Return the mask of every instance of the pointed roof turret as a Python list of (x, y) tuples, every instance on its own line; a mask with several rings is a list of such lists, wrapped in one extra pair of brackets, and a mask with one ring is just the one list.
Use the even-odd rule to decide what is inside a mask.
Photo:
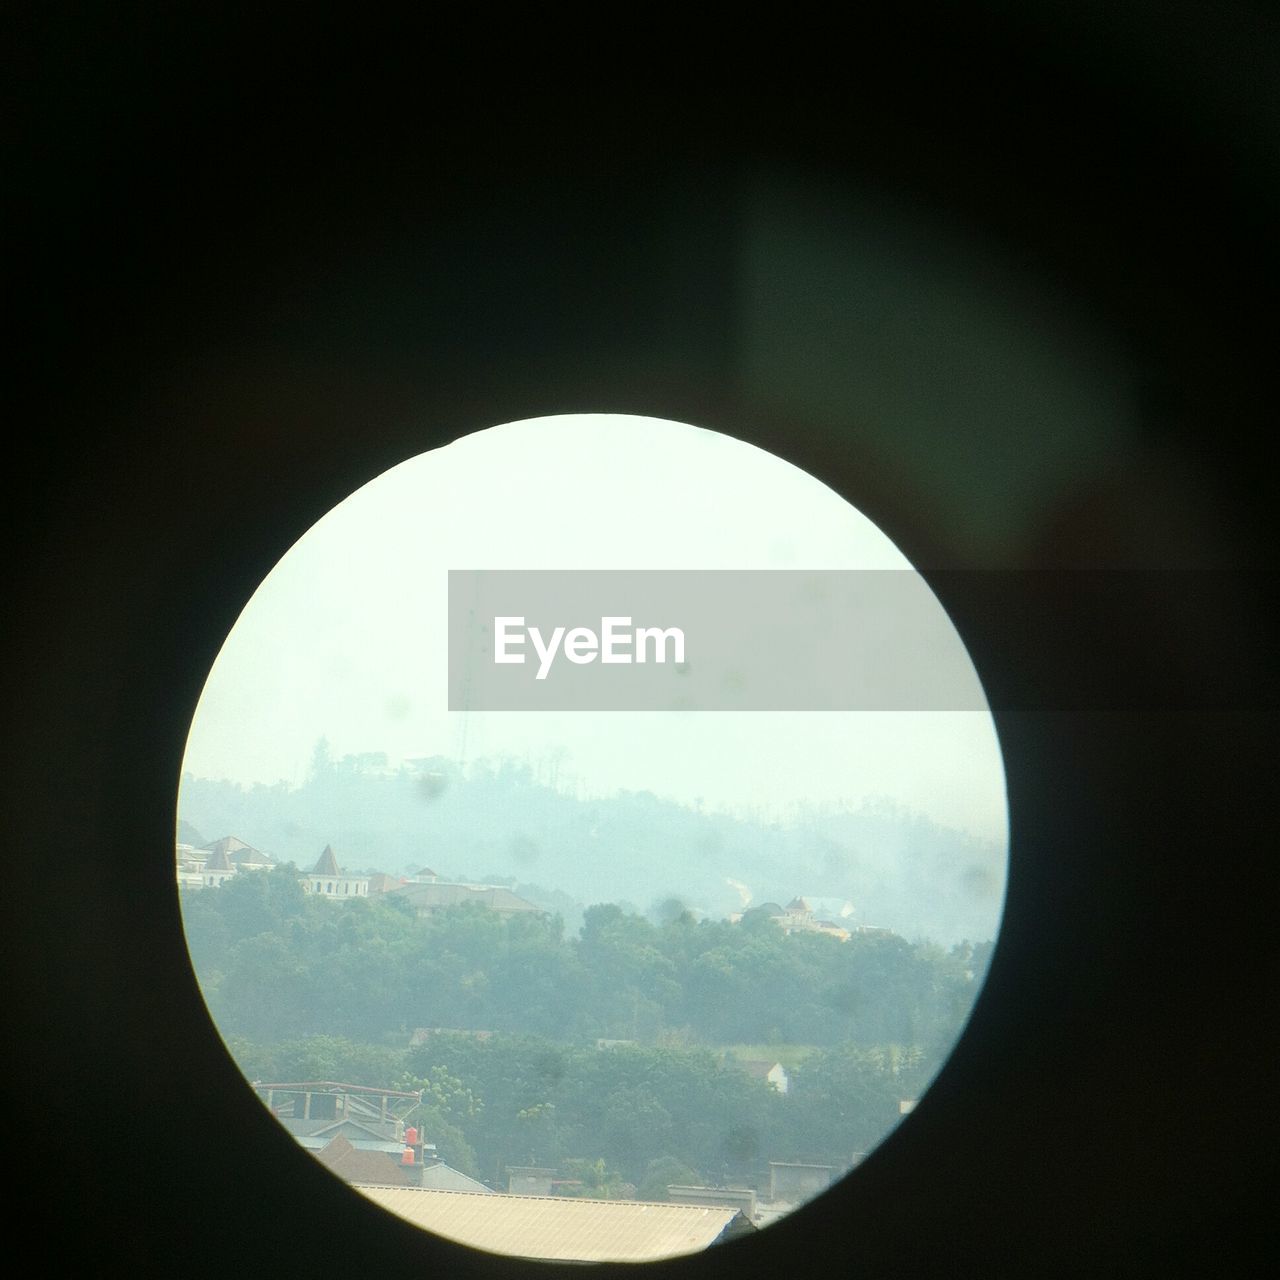
[(311, 873), (315, 875), (340, 876), (341, 872), (331, 845), (327, 844)]
[(204, 864), (204, 871), (232, 872), (236, 869), (232, 863), (225, 845), (221, 847), (216, 847)]

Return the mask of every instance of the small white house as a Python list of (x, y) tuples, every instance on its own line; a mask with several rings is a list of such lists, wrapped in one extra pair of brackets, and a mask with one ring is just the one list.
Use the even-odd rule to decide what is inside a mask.
[(787, 1094), (789, 1087), (789, 1076), (782, 1064), (776, 1061), (760, 1060), (744, 1060), (739, 1062), (739, 1066), (751, 1077), (763, 1080), (781, 1094)]

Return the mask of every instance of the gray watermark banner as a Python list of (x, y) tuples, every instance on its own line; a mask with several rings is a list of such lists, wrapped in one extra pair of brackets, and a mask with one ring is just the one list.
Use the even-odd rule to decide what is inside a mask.
[(449, 709), (456, 711), (808, 711), (987, 710), (987, 699), (964, 644), (927, 582), (914, 571), (460, 571), (449, 572)]

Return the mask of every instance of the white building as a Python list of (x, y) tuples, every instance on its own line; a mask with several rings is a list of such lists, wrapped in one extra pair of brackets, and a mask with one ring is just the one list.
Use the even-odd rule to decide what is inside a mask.
[(188, 844), (179, 843), (176, 847), (177, 878), (180, 887), (187, 889), (216, 888), (236, 874), (247, 871), (269, 869), (277, 862), (271, 855), (262, 852), (235, 836), (226, 836), (197, 850)]
[(775, 1060), (756, 1060), (748, 1059), (738, 1061), (738, 1066), (750, 1076), (764, 1081), (779, 1093), (786, 1094), (789, 1089), (789, 1076), (784, 1066)]
[(326, 846), (314, 868), (304, 876), (302, 883), (307, 892), (326, 898), (347, 898), (368, 895), (370, 878), (368, 874), (347, 874), (341, 870), (331, 845)]

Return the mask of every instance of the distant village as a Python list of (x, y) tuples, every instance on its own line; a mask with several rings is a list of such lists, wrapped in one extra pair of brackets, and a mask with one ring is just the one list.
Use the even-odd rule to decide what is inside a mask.
[[(342, 900), (393, 893), (408, 899), (419, 915), (474, 902), (504, 917), (542, 910), (505, 886), (445, 880), (428, 867), (400, 876), (378, 872), (343, 870), (331, 845), (326, 845), (312, 868), (298, 872), (303, 891), (323, 899)], [(176, 873), (179, 889), (186, 891), (218, 888), (234, 875), (275, 868), (279, 860), (231, 834), (199, 847), (184, 843), (176, 844)], [(801, 931), (822, 933), (847, 941), (854, 933), (887, 936), (889, 929), (851, 923), (852, 905), (843, 899), (808, 895), (795, 897), (784, 906), (768, 901), (728, 916), (730, 923), (740, 923), (746, 914), (768, 917), (787, 933)]]
[[(471, 1246), (494, 1252), (557, 1261), (651, 1260), (695, 1252), (759, 1229), (810, 1200), (859, 1162), (862, 1153), (853, 1153), (846, 1166), (770, 1162), (767, 1185), (756, 1187), (669, 1186), (667, 1202), (584, 1197), (582, 1184), (550, 1168), (508, 1166), (505, 1187), (496, 1190), (446, 1164), (413, 1118), (422, 1093), (364, 1087), (338, 1081), (254, 1081), (253, 1086), (261, 1101), (307, 1152), (366, 1197), (419, 1226)], [(395, 893), (411, 902), (419, 917), (470, 902), (505, 917), (542, 910), (507, 887), (445, 880), (427, 866), (405, 876), (344, 869), (333, 848), (327, 844), (312, 867), (297, 873), (303, 892), (322, 900), (341, 901)], [(231, 878), (277, 868), (279, 860), (231, 834), (200, 847), (176, 844), (176, 877), (182, 894), (218, 890)], [(851, 905), (836, 899), (797, 896), (784, 906), (770, 901), (727, 918), (737, 924), (747, 915), (768, 917), (786, 932), (818, 932), (846, 941), (855, 933), (888, 934), (887, 930), (851, 924)], [(733, 1065), (785, 1095), (790, 1087), (788, 1072), (780, 1061), (735, 1060)], [(416, 1028), (409, 1043), (418, 1046), (448, 1028)], [(635, 1042), (601, 1039), (595, 1049), (607, 1053)], [(903, 1100), (899, 1107), (904, 1115), (915, 1103)], [(488, 1031), (466, 1033), (484, 1039)]]
[[(420, 914), (473, 902), (506, 917), (541, 909), (502, 886), (443, 881), (432, 869), (424, 867), (413, 874), (397, 876), (376, 872), (344, 871), (332, 847), (327, 844), (313, 867), (298, 873), (304, 892), (322, 899), (341, 900), (395, 893), (408, 898)], [(179, 843), (176, 848), (177, 879), (180, 889), (188, 891), (217, 888), (236, 875), (271, 869), (279, 865), (278, 860), (234, 836), (227, 836), (202, 847)]]
[(698, 1251), (759, 1230), (822, 1192), (862, 1159), (858, 1152), (845, 1167), (771, 1161), (767, 1188), (670, 1185), (667, 1202), (582, 1197), (582, 1182), (563, 1178), (555, 1168), (507, 1166), (507, 1186), (500, 1192), (444, 1163), (413, 1118), (421, 1093), (362, 1087), (331, 1081), (253, 1083), (259, 1098), (307, 1152), (366, 1197), (423, 1228), (487, 1251), (558, 1261), (646, 1261)]

